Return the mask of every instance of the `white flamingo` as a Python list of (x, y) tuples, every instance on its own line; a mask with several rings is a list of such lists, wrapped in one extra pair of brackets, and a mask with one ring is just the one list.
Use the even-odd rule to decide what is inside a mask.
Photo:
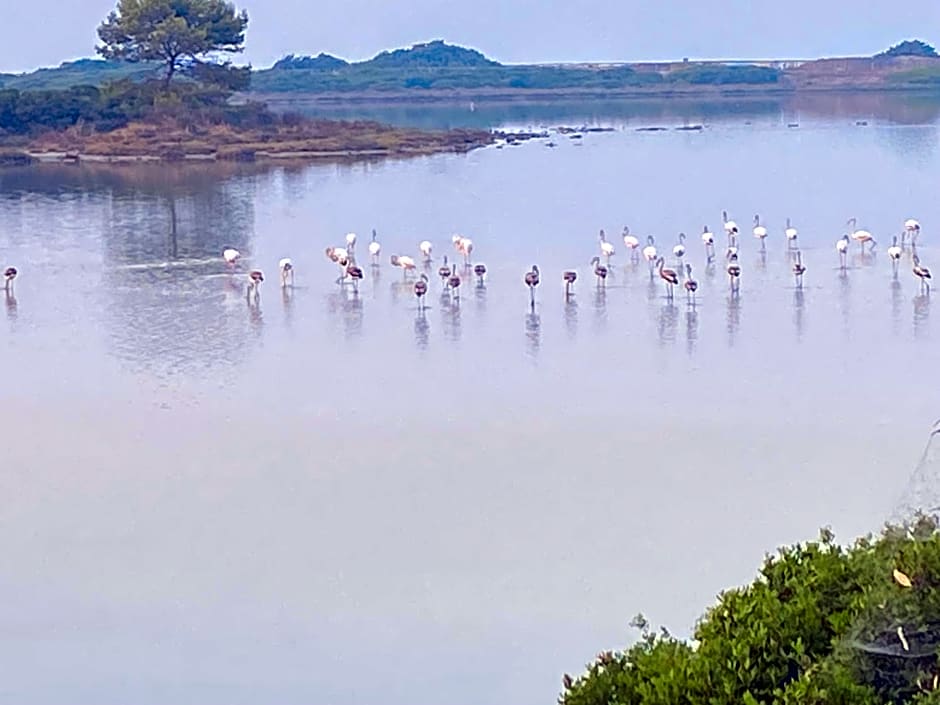
[(393, 266), (401, 268), (404, 278), (410, 272), (414, 271), (416, 266), (414, 259), (409, 256), (401, 255), (391, 255), (390, 262)]
[(292, 261), (290, 258), (284, 258), (279, 261), (280, 281), (282, 287), (291, 286), (294, 284), (294, 269)]
[(902, 256), (903, 250), (898, 244), (898, 237), (894, 235), (892, 245), (888, 248), (887, 253), (892, 263), (893, 272), (895, 277), (897, 276), (900, 261)]
[(685, 242), (686, 238), (685, 234), (680, 232), (678, 235), (678, 244), (673, 247), (672, 251), (677, 263), (677, 270), (684, 273), (683, 263), (683, 259), (686, 252)]
[(657, 250), (654, 244), (654, 239), (652, 235), (647, 237), (647, 245), (643, 248), (642, 253), (649, 265), (651, 279), (653, 278), (654, 274), (655, 263), (657, 258)]
[(854, 217), (849, 220), (847, 224), (851, 226), (852, 230), (850, 234), (852, 239), (859, 243), (860, 247), (860, 252), (864, 253), (865, 244), (870, 242), (870, 251), (874, 250), (876, 243), (871, 232), (863, 229), (856, 229), (857, 221)]
[(615, 251), (613, 244), (607, 241), (605, 231), (601, 228), (599, 235), (600, 247), (601, 255), (605, 257), (608, 268), (610, 263), (610, 258), (614, 255)]
[(3, 272), (4, 278), (4, 287), (6, 292), (12, 292), (13, 288), (13, 283), (18, 274), (18, 270), (12, 266), (7, 266)]
[(796, 245), (798, 233), (797, 229), (792, 226), (790, 218), (787, 218), (785, 230), (784, 232), (787, 242), (788, 249), (793, 249)]
[(375, 267), (379, 266), (379, 258), (381, 251), (381, 245), (377, 240), (377, 234), (374, 228), (372, 231), (372, 237), (368, 247), (369, 253), (372, 259), (372, 265)]
[(625, 226), (623, 232), (623, 239), (625, 247), (631, 252), (631, 260), (635, 262), (638, 257), (640, 241), (636, 236), (631, 234), (629, 228)]
[(357, 240), (357, 236), (355, 232), (350, 232), (345, 235), (345, 241), (348, 249), (350, 253), (354, 253), (355, 245)]
[(530, 271), (525, 274), (524, 279), (525, 283), (530, 291), (530, 304), (533, 309), (535, 308), (535, 288), (540, 284), (540, 273), (537, 265), (533, 265)]
[(767, 228), (762, 225), (760, 219), (760, 215), (754, 215), (754, 226), (752, 231), (755, 238), (759, 239), (761, 243), (761, 250), (765, 250), (765, 241), (768, 234)]
[(470, 258), (473, 248), (473, 244), (472, 239), (456, 234), (451, 238), (456, 251), (463, 256), (465, 265), (470, 263)]
[(705, 251), (707, 260), (710, 261), (714, 258), (715, 252), (714, 245), (715, 241), (714, 234), (709, 230), (708, 226), (704, 226), (701, 236)]
[(233, 248), (225, 248), (222, 253), (222, 257), (227, 264), (233, 267), (241, 257), (241, 253), (237, 250)]
[[(921, 229), (920, 222), (912, 218), (906, 220), (904, 224), (904, 234), (910, 237), (912, 244), (916, 241)], [(903, 236), (902, 238), (902, 244), (904, 241)]]
[(843, 271), (846, 269), (848, 249), (849, 249), (849, 235), (846, 234), (836, 242), (836, 249), (840, 258), (840, 267)]
[(419, 243), (419, 250), (423, 257), (423, 261), (426, 263), (430, 263), (432, 260), (432, 252), (433, 246), (431, 242), (427, 240), (424, 240)]
[(735, 221), (729, 220), (726, 211), (722, 211), (722, 215), (723, 227), (728, 237), (729, 246), (736, 246), (737, 242), (738, 227)]
[(248, 276), (249, 280), (247, 290), (247, 295), (249, 298), (253, 298), (257, 301), (260, 296), (260, 290), (264, 277), (261, 270), (252, 270)]

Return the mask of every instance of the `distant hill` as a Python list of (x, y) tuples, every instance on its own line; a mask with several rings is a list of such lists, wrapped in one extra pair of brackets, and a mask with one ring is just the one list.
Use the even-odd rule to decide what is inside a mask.
[[(615, 64), (502, 65), (476, 50), (436, 40), (380, 53), (366, 61), (350, 62), (323, 52), (315, 56), (286, 55), (269, 69), (252, 70), (250, 92), (266, 94), (285, 93), (308, 93), (340, 100), (362, 96), (371, 100), (453, 97), (460, 91), (467, 95), (520, 96), (530, 91), (611, 93), (660, 95), (687, 94), (702, 90), (741, 91), (940, 89), (940, 61), (933, 47), (919, 40), (907, 40), (876, 56), (805, 61), (753, 62), (691, 61)], [(81, 85), (97, 86), (119, 79), (142, 80), (159, 76), (159, 66), (85, 59), (21, 75), (0, 74), (0, 89), (60, 89)]]
[(391, 51), (383, 51), (372, 59), (363, 63), (375, 68), (411, 68), (434, 67), (490, 67), (501, 66), (498, 62), (488, 59), (481, 53), (475, 50), (447, 44), (441, 40), (435, 40), (427, 43), (417, 44), (407, 49), (398, 49)]
[(23, 90), (63, 89), (78, 85), (99, 85), (111, 81), (125, 79), (140, 80), (159, 75), (160, 66), (148, 63), (134, 63), (110, 61), (95, 59), (82, 59), (75, 61), (62, 63), (59, 67), (41, 69), (27, 74), (0, 74), (0, 88)]
[(271, 70), (298, 70), (331, 71), (337, 70), (348, 66), (349, 62), (325, 53), (321, 53), (315, 57), (307, 56), (298, 56), (290, 54), (277, 61), (273, 66)]

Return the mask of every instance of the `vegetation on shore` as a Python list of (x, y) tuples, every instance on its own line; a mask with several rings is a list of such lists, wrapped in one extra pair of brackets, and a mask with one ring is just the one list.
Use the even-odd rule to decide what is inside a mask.
[(879, 537), (864, 537), (848, 548), (840, 547), (829, 530), (822, 530), (819, 540), (786, 548), (766, 559), (756, 580), (747, 587), (725, 591), (697, 625), (691, 642), (679, 640), (664, 630), (657, 634), (641, 616), (632, 623), (642, 631), (639, 643), (621, 652), (602, 652), (576, 680), (565, 675), (562, 705), (716, 705), (720, 703), (752, 705), (883, 705), (940, 703), (940, 535), (936, 521), (921, 516), (908, 527), (888, 526)]
[[(463, 130), (436, 132), (386, 126), (371, 122), (319, 121), (272, 112), (260, 103), (233, 104), (230, 100), (235, 91), (247, 89), (251, 70), (207, 58), (242, 50), (248, 15), (224, 0), (121, 0), (99, 29), (102, 55), (122, 62), (82, 62), (71, 66), (113, 78), (120, 73), (110, 70), (117, 65), (130, 71), (124, 78), (97, 85), (78, 85), (55, 90), (0, 89), (0, 164), (24, 164), (36, 158), (158, 159), (162, 160), (219, 159), (246, 161), (268, 158), (308, 158), (426, 154), (444, 151), (465, 151), (492, 142), (496, 137), (487, 131)], [(393, 52), (383, 60), (393, 63), (397, 60)]]

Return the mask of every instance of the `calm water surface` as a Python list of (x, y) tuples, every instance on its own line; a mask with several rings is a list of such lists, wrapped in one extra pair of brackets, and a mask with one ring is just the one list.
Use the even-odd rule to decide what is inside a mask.
[[(940, 268), (937, 114), (890, 104), (881, 112), (854, 107), (801, 115), (798, 129), (781, 112), (718, 115), (700, 132), (636, 132), (649, 117), (563, 115), (558, 121), (612, 124), (619, 129), (546, 148), (543, 143), (401, 162), (294, 168), (137, 169), (45, 168), (0, 171), (0, 259), (22, 270), (0, 321), (4, 463), (0, 467), (2, 703), (271, 703), (534, 705), (555, 700), (563, 671), (576, 671), (599, 650), (628, 644), (635, 612), (684, 636), (720, 589), (749, 580), (766, 552), (831, 526), (845, 539), (878, 528), (904, 491), (940, 402), (933, 380), (940, 357), (934, 301), (919, 295), (907, 253), (896, 282), (884, 250), (907, 216), (922, 220), (921, 260)], [(459, 305), (442, 300), (436, 276), (424, 315), (386, 257), (432, 239), (439, 263), (455, 230), (471, 236), (490, 273), (484, 290), (465, 280)], [(667, 301), (644, 265), (630, 266), (618, 234), (625, 224), (668, 251), (683, 230), (701, 288), (697, 308)], [(367, 272), (358, 297), (336, 286), (323, 249), (354, 229), (364, 244), (374, 226), (384, 247), (381, 269)], [(704, 223), (719, 231), (722, 208), (743, 224), (741, 296), (730, 299), (722, 266), (708, 273), (698, 236)], [(853, 215), (880, 240), (874, 257), (853, 255), (843, 277), (833, 245)], [(603, 226), (618, 247), (606, 292), (597, 292), (588, 265)], [(781, 229), (787, 216), (795, 221), (808, 270), (802, 293), (794, 287)], [(258, 308), (244, 298), (245, 270), (258, 266), (268, 275)], [(281, 296), (275, 263), (285, 255), (296, 262), (296, 289)], [(534, 314), (521, 276), (535, 262), (544, 273)], [(771, 230), (764, 258), (748, 230), (755, 212)], [(248, 255), (236, 274), (228, 274), (218, 255), (229, 244)], [(564, 304), (560, 274), (567, 267), (580, 271), (574, 302)]]

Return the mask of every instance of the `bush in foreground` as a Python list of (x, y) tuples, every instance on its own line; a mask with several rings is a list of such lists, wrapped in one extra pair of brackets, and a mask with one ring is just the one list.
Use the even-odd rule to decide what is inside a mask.
[(785, 548), (765, 560), (756, 580), (750, 586), (725, 592), (697, 625), (691, 642), (680, 641), (664, 631), (656, 635), (641, 617), (633, 622), (641, 629), (642, 638), (626, 651), (600, 653), (584, 675), (576, 679), (565, 676), (565, 689), (559, 701), (565, 705), (732, 705), (883, 705), (899, 703), (940, 704), (940, 533), (934, 520), (920, 517), (908, 527), (889, 527), (877, 538), (865, 537), (846, 549), (835, 543), (832, 533), (824, 529), (817, 541)]

